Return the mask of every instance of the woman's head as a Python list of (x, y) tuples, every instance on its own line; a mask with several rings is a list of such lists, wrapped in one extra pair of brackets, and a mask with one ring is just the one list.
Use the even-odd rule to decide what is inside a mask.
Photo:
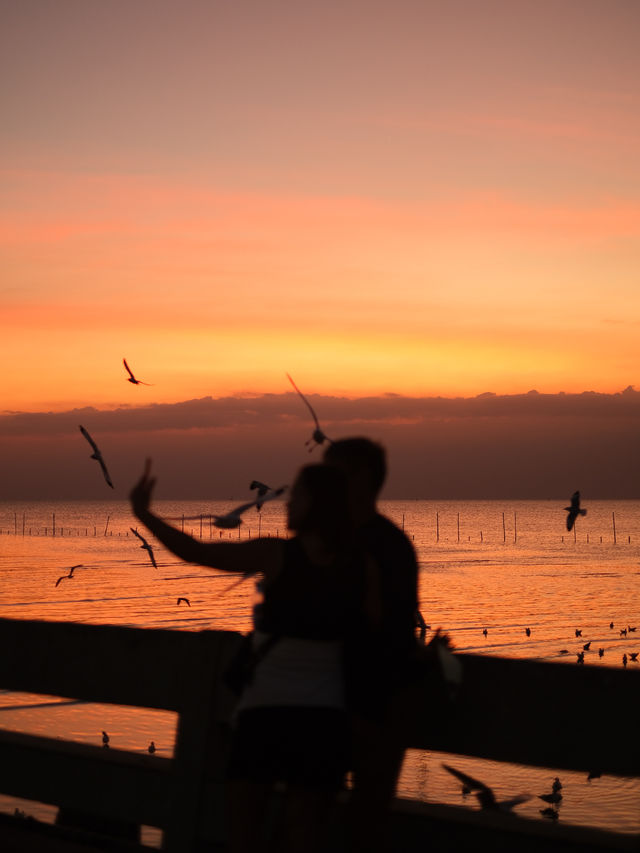
[(346, 478), (343, 472), (334, 467), (322, 464), (306, 465), (300, 470), (290, 491), (288, 502), (288, 528), (298, 533), (316, 533), (329, 542), (337, 542), (344, 538), (350, 526)]

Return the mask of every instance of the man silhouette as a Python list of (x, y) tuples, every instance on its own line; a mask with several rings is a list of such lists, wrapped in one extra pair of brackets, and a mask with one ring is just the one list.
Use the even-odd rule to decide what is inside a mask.
[(415, 675), (417, 592), (417, 564), (414, 549), (407, 536), (377, 509), (377, 499), (386, 478), (386, 453), (382, 446), (363, 436), (334, 441), (324, 452), (324, 463), (341, 469), (346, 475), (350, 510), (357, 532), (358, 542), (365, 556), (362, 612), (346, 645), (345, 661), (347, 690), (352, 720), (352, 789), (350, 805), (350, 824), (352, 848), (359, 851), (379, 850), (384, 846), (389, 807), (394, 795), (406, 747), (397, 721), (403, 690)]

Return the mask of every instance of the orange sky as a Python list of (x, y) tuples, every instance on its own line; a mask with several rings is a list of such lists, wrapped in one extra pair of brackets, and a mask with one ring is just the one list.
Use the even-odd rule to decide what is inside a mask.
[[(617, 391), (638, 381), (640, 357), (640, 108), (640, 6), (619, 0), (432, 2), (347, 2), (339, 13), (317, 2), (299, 4), (243, 2), (237, 4), (156, 2), (94, 4), (65, 0), (61, 4), (22, 3), (5, 10), (1, 54), (3, 135), (0, 207), (1, 333), (4, 411), (60, 411), (76, 406), (109, 407), (243, 393), (287, 392), (286, 370), (309, 392), (355, 396), (388, 393), (453, 396), (485, 393)], [(152, 389), (127, 384), (122, 356)]]

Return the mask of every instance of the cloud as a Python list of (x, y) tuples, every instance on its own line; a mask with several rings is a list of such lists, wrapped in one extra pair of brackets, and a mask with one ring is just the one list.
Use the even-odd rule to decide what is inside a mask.
[[(503, 395), (486, 392), (473, 397), (411, 397), (392, 393), (379, 396), (352, 398), (315, 394), (307, 396), (328, 432), (339, 434), (346, 429), (373, 424), (429, 423), (445, 420), (524, 418), (566, 418), (587, 419), (595, 417), (609, 419), (640, 416), (640, 392), (629, 386), (623, 391), (612, 394), (588, 391), (577, 394), (546, 394), (532, 390), (523, 394)], [(305, 422), (311, 427), (310, 417), (300, 398), (293, 391), (281, 394), (248, 395), (214, 398), (209, 396), (182, 402), (101, 410), (91, 406), (63, 412), (7, 412), (0, 416), (0, 436), (51, 436), (76, 430), (80, 423), (90, 424), (97, 430), (108, 433), (174, 431), (201, 429), (253, 428), (257, 430), (295, 422), (303, 431)]]
[[(630, 386), (619, 393), (544, 394), (534, 391), (513, 395), (499, 395), (488, 392), (470, 398), (406, 397), (393, 394), (353, 399), (322, 395), (308, 395), (324, 429), (331, 438), (365, 433), (387, 447), (390, 469), (385, 496), (391, 498), (564, 498), (578, 488), (589, 498), (638, 498), (640, 478), (639, 436), (640, 393)], [(252, 478), (275, 483), (291, 482), (299, 465), (320, 460), (321, 450), (309, 455), (304, 445), (314, 427), (305, 406), (295, 393), (191, 399), (183, 402), (106, 410), (89, 407), (58, 413), (6, 413), (0, 417), (0, 454), (4, 475), (0, 483), (0, 499), (125, 498), (148, 455), (159, 474), (160, 497), (210, 499), (244, 495)], [(83, 423), (101, 447), (117, 489), (106, 496), (103, 481), (77, 426)]]

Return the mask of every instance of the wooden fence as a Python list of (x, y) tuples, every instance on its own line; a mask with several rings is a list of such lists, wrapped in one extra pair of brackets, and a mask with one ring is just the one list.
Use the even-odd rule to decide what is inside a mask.
[[(125, 822), (161, 827), (164, 851), (224, 849), (224, 768), (227, 755), (232, 697), (220, 678), (241, 639), (236, 632), (185, 632), (0, 619), (0, 689), (5, 689), (177, 712), (179, 718), (173, 759), (0, 730), (0, 793)], [(640, 752), (632, 721), (640, 699), (640, 671), (462, 655), (463, 681), (455, 702), (441, 715), (434, 706), (432, 689), (426, 682), (415, 689), (405, 723), (412, 747), (543, 767), (636, 777), (640, 775)], [(468, 831), (469, 849), (478, 847), (480, 831), (491, 832), (492, 849), (537, 849), (580, 851), (640, 848), (640, 837), (571, 827), (509, 815), (494, 815), (469, 809), (398, 801), (394, 818), (398, 852), (428, 845), (432, 851), (465, 850), (462, 839)], [(31, 849), (20, 841), (29, 834), (24, 821), (0, 822), (0, 848), (7, 851)], [(621, 726), (621, 711), (630, 724)]]

